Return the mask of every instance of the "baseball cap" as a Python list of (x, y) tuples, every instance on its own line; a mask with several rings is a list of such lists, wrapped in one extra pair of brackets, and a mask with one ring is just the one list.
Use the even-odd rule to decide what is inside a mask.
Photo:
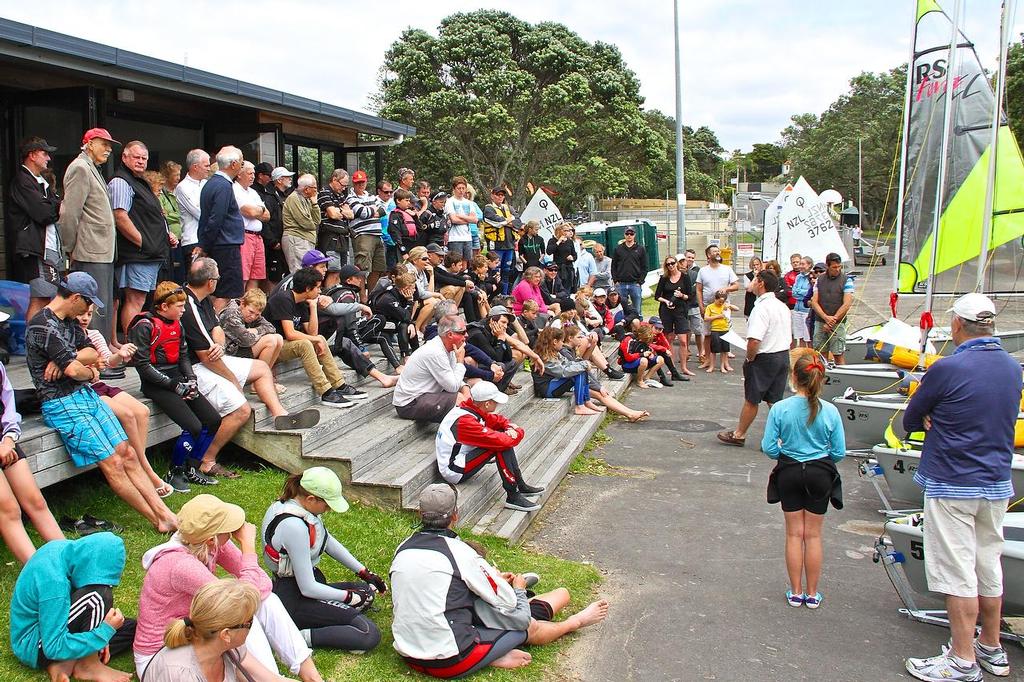
[[(354, 264), (346, 264), (341, 266), (338, 271), (342, 282), (343, 282), (354, 276), (366, 277), (366, 273), (362, 271)], [(328, 268), (330, 271), (330, 264)]]
[(473, 401), (478, 403), (493, 400), (499, 404), (505, 404), (508, 400), (508, 395), (500, 391), (494, 383), (486, 381), (479, 381), (471, 387), (470, 394)]
[(636, 234), (636, 231), (634, 227), (630, 226), (625, 228), (624, 233), (625, 234)]
[(457, 492), (452, 486), (442, 483), (436, 483), (426, 487), (421, 494), (419, 500), (419, 512), (422, 519), (429, 520), (447, 520), (455, 513), (457, 506)]
[(596, 297), (607, 296), (607, 292), (604, 288), (598, 287), (593, 291), (593, 295), (596, 299)]
[(98, 285), (94, 278), (86, 272), (77, 271), (69, 274), (65, 280), (61, 282), (60, 286), (72, 293), (78, 294), (90, 300), (99, 309), (105, 307), (99, 297)]
[(178, 534), (186, 544), (199, 544), (221, 533), (237, 531), (245, 522), (245, 512), (240, 506), (224, 502), (215, 496), (208, 494), (200, 494), (184, 504), (178, 512), (179, 525)]
[(827, 268), (825, 264), (821, 262), (815, 264), (812, 270), (819, 273), (826, 272)]
[(84, 133), (82, 141), (83, 146), (94, 139), (103, 139), (115, 144), (121, 144), (120, 142), (114, 139), (106, 129), (102, 128), (91, 128)]
[(351, 177), (352, 183), (366, 182), (368, 181), (368, 177), (365, 171), (361, 170), (356, 170)]
[(334, 252), (330, 252), (328, 255), (328, 259), (327, 272), (341, 272), (342, 266), (340, 256)]
[(21, 153), (22, 157), (26, 156), (30, 153), (34, 151), (40, 150), (48, 152), (53, 152), (57, 150), (57, 147), (48, 144), (44, 138), (34, 138), (24, 143), (21, 148)]
[(313, 467), (304, 471), (300, 481), (301, 487), (308, 492), (324, 500), (333, 511), (341, 513), (349, 510), (349, 505), (342, 494), (342, 483), (334, 472), (325, 467)]
[(435, 243), (431, 243), (426, 246), (426, 252), (441, 255), (446, 255), (447, 251), (446, 247), (440, 245)]
[(994, 304), (988, 297), (978, 293), (969, 293), (958, 298), (947, 312), (951, 312), (962, 319), (983, 324), (993, 324), (996, 313)]
[(307, 251), (302, 258), (301, 263), (302, 267), (309, 267), (323, 263), (327, 263), (329, 260), (327, 256), (319, 250), (313, 249)]
[(512, 313), (504, 306), (500, 305), (494, 305), (489, 311), (487, 317), (492, 318), (502, 316), (509, 318), (513, 317)]
[(648, 319), (648, 323), (652, 326), (657, 329), (663, 329), (664, 326), (660, 317), (656, 316), (652, 316)]
[(255, 174), (265, 174), (272, 175), (274, 168), (270, 163), (266, 162), (262, 162), (255, 166)]
[(449, 195), (445, 191), (439, 190), (432, 193), (430, 197), (430, 201), (435, 201), (441, 199), (447, 199)]
[(491, 193), (494, 194), (499, 194), (504, 195), (506, 194), (506, 190), (502, 187), (495, 187), (491, 189)]
[(295, 173), (283, 167), (277, 167), (272, 170), (271, 175), (272, 182), (284, 177), (290, 177), (295, 175)]
[(554, 262), (550, 262), (545, 265), (545, 269), (551, 271), (555, 271), (559, 270), (559, 266), (555, 263)]

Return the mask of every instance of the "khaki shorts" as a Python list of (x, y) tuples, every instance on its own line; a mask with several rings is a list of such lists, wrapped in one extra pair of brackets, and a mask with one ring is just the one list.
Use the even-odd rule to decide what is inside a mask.
[(1003, 543), (1002, 527), (1009, 500), (925, 498), (924, 546), (926, 574), (929, 590), (943, 594), (959, 597), (1001, 597), (1003, 592), (1001, 558)]
[(358, 268), (364, 272), (377, 272), (382, 273), (386, 271), (386, 249), (379, 235), (356, 235), (354, 239), (355, 263)]
[(816, 319), (812, 345), (820, 353), (824, 355), (831, 353), (836, 356), (845, 354), (846, 347), (845, 342), (847, 334), (847, 324), (845, 320), (835, 327), (834, 332), (826, 329), (824, 323)]

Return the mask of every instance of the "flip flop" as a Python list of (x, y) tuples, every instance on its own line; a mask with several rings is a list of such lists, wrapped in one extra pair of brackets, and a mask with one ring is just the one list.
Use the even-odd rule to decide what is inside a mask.
[(155, 488), (156, 492), (161, 499), (165, 499), (174, 493), (174, 489), (171, 485), (167, 483), (163, 483), (163, 484)]
[(274, 426), (276, 430), (290, 430), (311, 428), (319, 423), (320, 417), (319, 411), (314, 409), (308, 409), (298, 413), (278, 416), (274, 418)]
[(642, 421), (650, 417), (650, 413), (644, 410), (641, 414), (636, 417), (628, 419), (630, 423), (637, 423)]
[(745, 438), (736, 438), (734, 435), (734, 431), (724, 431), (718, 433), (717, 436), (718, 440), (725, 444), (740, 447), (745, 447)]
[(64, 531), (68, 533), (75, 533), (83, 537), (94, 533), (101, 532), (101, 529), (95, 527), (87, 523), (81, 519), (73, 519), (64, 515), (59, 521), (58, 526)]
[(125, 529), (116, 523), (85, 514), (81, 519), (83, 522), (101, 531), (111, 532), (119, 535)]

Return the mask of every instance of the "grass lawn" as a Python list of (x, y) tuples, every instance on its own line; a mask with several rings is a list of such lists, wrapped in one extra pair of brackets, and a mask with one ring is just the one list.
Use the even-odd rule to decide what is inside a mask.
[[(89, 514), (118, 522), (126, 528), (122, 535), (127, 547), (127, 563), (121, 585), (114, 590), (117, 604), (129, 617), (136, 614), (143, 573), (140, 562), (143, 552), (164, 540), (147, 523), (110, 492), (99, 472), (90, 472), (44, 491), (55, 517)], [(372, 570), (385, 578), (396, 546), (417, 528), (414, 515), (385, 510), (354, 504), (346, 514), (327, 513), (326, 522), (330, 531)], [(534, 571), (542, 575), (539, 591), (566, 586), (574, 596), (568, 611), (575, 612), (590, 602), (601, 579), (599, 573), (591, 566), (526, 551), (494, 537), (473, 537), (489, 548), (489, 560), (503, 570), (517, 572)], [(316, 664), (325, 678), (365, 682), (390, 681), (421, 676), (409, 671), (392, 649), (390, 593), (378, 598), (370, 615), (384, 635), (378, 649), (366, 655), (357, 655), (321, 650), (315, 653)], [(196, 487), (190, 495), (174, 494), (167, 500), (175, 511), (188, 499), (199, 492), (210, 492), (245, 508), (248, 520), (258, 525), (267, 507), (280, 493), (286, 477), (282, 471), (266, 468), (247, 472), (239, 481), (223, 481), (219, 486), (203, 489)], [(530, 667), (513, 671), (488, 669), (473, 678), (485, 680), (541, 680), (556, 667), (569, 639), (549, 645), (529, 648), (534, 658)], [(11, 655), (8, 641), (0, 655), (0, 681), (48, 679), (44, 672), (27, 669)], [(9, 595), (20, 567), (5, 547), (0, 543), (0, 584)], [(320, 565), (331, 581), (356, 579), (338, 563), (327, 557)], [(129, 653), (113, 660), (113, 667), (131, 671), (133, 662)], [(0, 628), (9, 633), (7, 600), (0, 612)], [(166, 471), (166, 462), (154, 457), (156, 471)]]

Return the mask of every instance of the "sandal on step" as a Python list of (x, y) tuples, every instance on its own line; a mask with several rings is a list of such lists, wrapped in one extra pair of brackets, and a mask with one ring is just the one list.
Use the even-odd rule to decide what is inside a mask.
[(630, 423), (637, 423), (642, 421), (650, 417), (650, 413), (646, 411), (642, 411), (640, 415), (629, 419)]
[(241, 475), (224, 467), (220, 464), (215, 462), (209, 469), (204, 469), (200, 466), (200, 472), (209, 476), (220, 478), (232, 479), (237, 479), (241, 478)]
[(174, 488), (168, 483), (163, 483), (159, 486), (155, 487), (155, 491), (161, 499), (165, 499), (174, 493)]
[(741, 447), (745, 447), (745, 438), (736, 438), (733, 431), (724, 431), (718, 433), (717, 436), (718, 440), (725, 444)]

